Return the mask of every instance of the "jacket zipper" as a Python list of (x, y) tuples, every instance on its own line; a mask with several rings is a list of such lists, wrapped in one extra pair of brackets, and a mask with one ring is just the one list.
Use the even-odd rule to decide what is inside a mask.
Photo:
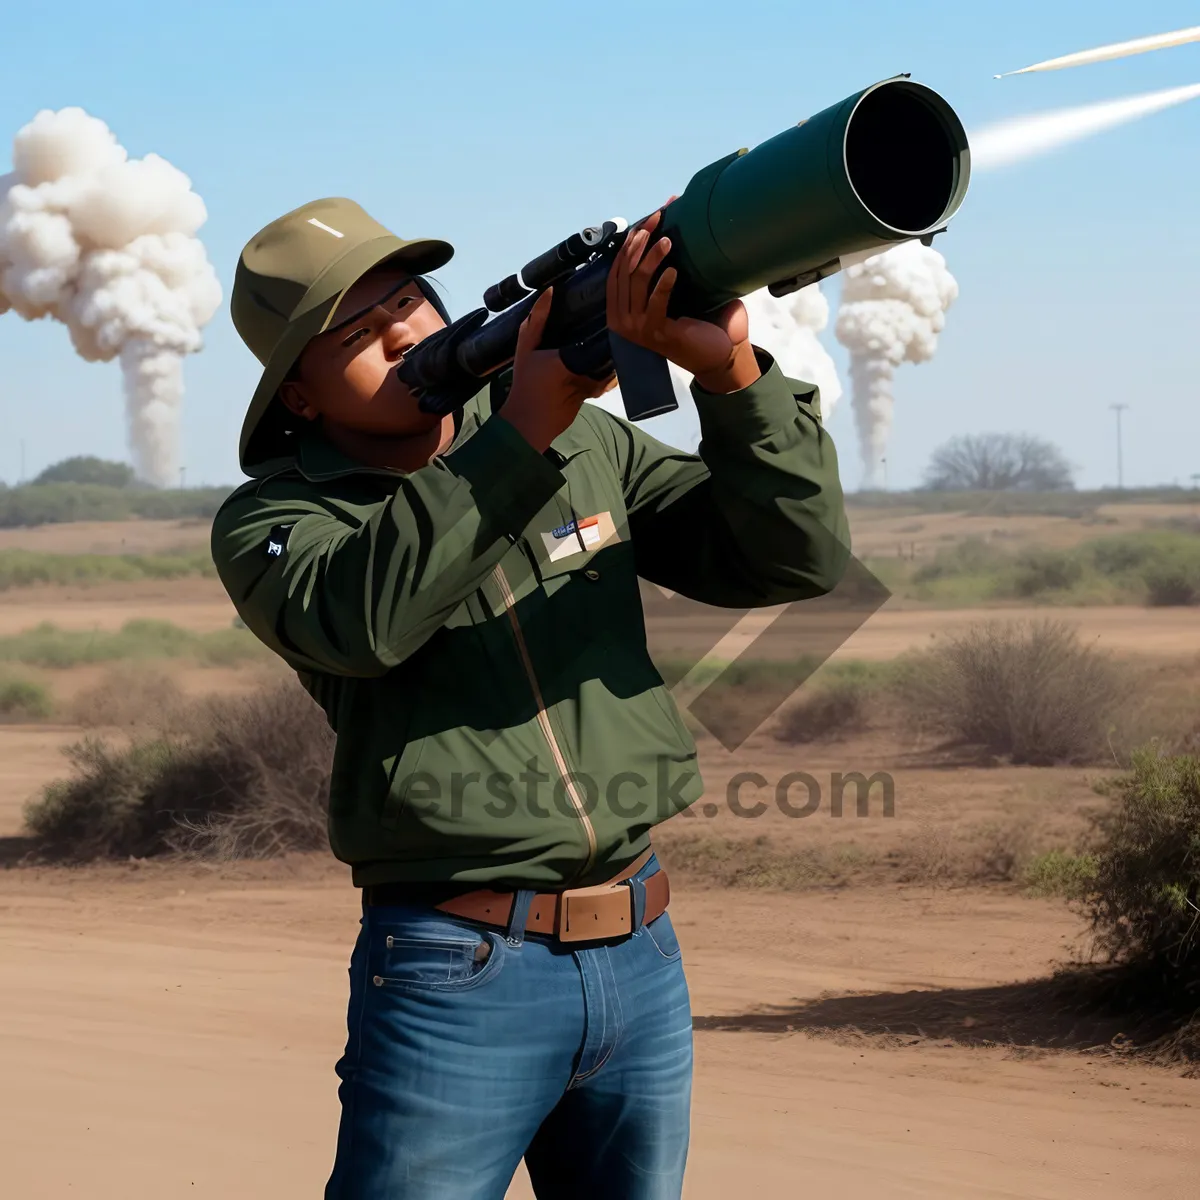
[(575, 781), (569, 778), (566, 761), (554, 733), (540, 689), (516, 611), (515, 599), (501, 566), (497, 564), (493, 572), (501, 590), (505, 606), (536, 703), (539, 724), (549, 745), (561, 778), (564, 782), (572, 804), (583, 824), (588, 843), (588, 856), (580, 874), (584, 874), (591, 869), (595, 859), (597, 848), (597, 840), (594, 828), (578, 793)]

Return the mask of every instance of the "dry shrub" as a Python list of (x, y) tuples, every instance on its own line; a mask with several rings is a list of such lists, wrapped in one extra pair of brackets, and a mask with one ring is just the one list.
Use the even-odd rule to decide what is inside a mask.
[(812, 695), (783, 710), (775, 726), (774, 735), (778, 740), (792, 744), (834, 740), (865, 731), (868, 725), (871, 690), (861, 679), (849, 678), (834, 681), (815, 690)]
[(187, 729), (192, 710), (182, 691), (171, 676), (161, 671), (130, 665), (121, 665), (109, 669), (98, 683), (79, 692), (70, 703), (68, 713), (72, 722), (86, 729), (107, 728), (145, 728), (164, 733), (178, 732)]
[(266, 857), (290, 851), (322, 848), (326, 843), (327, 799), (334, 737), (321, 711), (295, 681), (245, 697), (208, 699), (189, 706), (183, 732), (163, 733), (116, 751), (102, 741), (90, 738), (68, 749), (74, 777), (52, 784), (26, 811), (26, 824), (35, 844), (34, 851), (44, 859), (75, 862), (106, 858), (146, 857), (173, 852), (208, 858)]
[(49, 689), (37, 681), (20, 676), (0, 674), (0, 722), (7, 723), (42, 720), (53, 716), (55, 708), (54, 699)]
[(902, 708), (909, 723), (947, 738), (952, 744), (976, 748), (1018, 764), (1045, 765), (1094, 762), (1105, 754), (1111, 721), (1127, 695), (1128, 685), (1123, 669), (1107, 655), (1080, 641), (1074, 629), (1060, 621), (979, 622), (941, 646), (911, 657), (898, 685)]
[(1014, 882), (1021, 878), (1029, 861), (1033, 858), (1037, 835), (1027, 821), (1009, 820), (958, 829), (949, 829), (942, 823), (931, 821), (922, 822), (920, 828), (890, 853), (890, 860), (897, 871), (896, 881), (934, 886), (974, 886)]

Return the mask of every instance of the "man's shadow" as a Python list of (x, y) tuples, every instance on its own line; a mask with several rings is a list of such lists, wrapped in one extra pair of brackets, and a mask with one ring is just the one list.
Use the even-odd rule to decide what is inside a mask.
[[(806, 1032), (823, 1036), (870, 1036), (892, 1043), (912, 1040), (946, 1042), (964, 1046), (1001, 1046), (1032, 1051), (1057, 1050), (1088, 1051), (1142, 1047), (1170, 1038), (1188, 1025), (1189, 1015), (1145, 1002), (1140, 981), (1119, 967), (1075, 966), (1050, 977), (994, 986), (824, 996), (788, 1005), (765, 1006), (746, 1013), (727, 1016), (696, 1016), (693, 1023), (695, 1030), (764, 1033)], [(1188, 1047), (1182, 1047), (1184, 1057), (1200, 1058), (1200, 1033), (1193, 1025)]]

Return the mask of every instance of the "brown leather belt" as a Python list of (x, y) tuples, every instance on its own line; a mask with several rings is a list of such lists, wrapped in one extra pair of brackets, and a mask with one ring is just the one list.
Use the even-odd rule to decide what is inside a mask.
[[(611, 939), (627, 935), (633, 931), (634, 892), (626, 882), (648, 862), (653, 852), (648, 850), (613, 879), (601, 884), (549, 893), (538, 893), (532, 899), (525, 925), (525, 932), (552, 935), (565, 942)], [(507, 928), (515, 901), (515, 892), (478, 889), (438, 903), (434, 906), (441, 911), (492, 926)], [(642, 924), (648, 924), (666, 911), (670, 895), (669, 882), (665, 871), (661, 869), (645, 880), (645, 910)], [(366, 890), (367, 904), (388, 903), (400, 895), (400, 889), (373, 887)]]

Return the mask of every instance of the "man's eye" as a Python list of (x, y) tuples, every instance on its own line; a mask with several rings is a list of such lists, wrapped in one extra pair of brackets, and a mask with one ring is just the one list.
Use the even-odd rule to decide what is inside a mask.
[(357, 330), (344, 340), (343, 346), (347, 347), (353, 344), (362, 336), (370, 332), (365, 328)]

